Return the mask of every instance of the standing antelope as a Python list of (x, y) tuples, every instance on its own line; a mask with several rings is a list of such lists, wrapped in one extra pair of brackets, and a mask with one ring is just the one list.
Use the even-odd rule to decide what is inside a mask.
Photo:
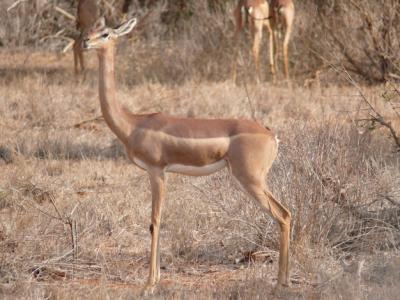
[(83, 37), (83, 49), (97, 49), (99, 64), (99, 97), (102, 114), (109, 127), (125, 146), (129, 158), (140, 168), (148, 172), (152, 192), (151, 233), (151, 253), (149, 277), (144, 291), (152, 292), (156, 284), (160, 279), (160, 259), (159, 236), (161, 216), (161, 210), (165, 195), (165, 177), (168, 172), (178, 173), (193, 176), (209, 175), (228, 166), (232, 174), (256, 202), (277, 221), (280, 227), (280, 245), (278, 285), (289, 285), (289, 240), (291, 213), (271, 194), (266, 185), (265, 178), (277, 154), (278, 148), (277, 140), (273, 132), (253, 121), (232, 119), (198, 119), (174, 117), (160, 113), (144, 114), (134, 114), (122, 106), (116, 99), (114, 61), (115, 42), (118, 37), (128, 34), (136, 24), (136, 19), (132, 19), (113, 29), (105, 26), (104, 19), (100, 19)]
[[(277, 37), (277, 30), (281, 25), (284, 29), (283, 54), (285, 78), (289, 80), (288, 51), (288, 47), (294, 19), (295, 10), (294, 5), (292, 0), (239, 0), (234, 12), (235, 24), (235, 43), (237, 44), (238, 37), (244, 26), (243, 13), (247, 14), (251, 34), (253, 38), (253, 44), (252, 49), (257, 78), (258, 83), (260, 79), (259, 52), (263, 29), (264, 25), (269, 33), (269, 56), (271, 72), (274, 79), (276, 74), (275, 63), (278, 45), (276, 41)], [(233, 80), (236, 81), (237, 56), (235, 58), (233, 72)], [(239, 50), (235, 49), (236, 53)]]
[(80, 32), (79, 36), (75, 40), (73, 48), (74, 62), (74, 66), (75, 74), (77, 75), (79, 74), (78, 63), (80, 64), (81, 72), (84, 72), (85, 68), (84, 61), (82, 45), (82, 37), (85, 32), (92, 27), (94, 23), (98, 20), (99, 16), (99, 12), (96, 0), (78, 0), (77, 13), (76, 23), (76, 27)]

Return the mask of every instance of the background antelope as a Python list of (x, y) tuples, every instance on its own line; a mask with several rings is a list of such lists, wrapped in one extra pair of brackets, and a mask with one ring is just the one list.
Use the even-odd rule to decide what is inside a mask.
[[(293, 1), (291, 0), (239, 0), (234, 12), (235, 24), (235, 42), (237, 46), (237, 40), (244, 26), (244, 20), (247, 19), (248, 21), (253, 42), (252, 50), (256, 72), (258, 82), (260, 78), (259, 54), (263, 31), (264, 25), (267, 29), (269, 34), (269, 57), (271, 72), (275, 81), (276, 67), (276, 61), (278, 49), (277, 36), (279, 27), (283, 27), (284, 32), (283, 47), (283, 54), (285, 78), (289, 79), (288, 47), (293, 24), (295, 11)], [(237, 66), (237, 54), (236, 54), (233, 71), (233, 80), (236, 81)], [(239, 50), (235, 49), (236, 53)]]
[(99, 11), (98, 6), (96, 0), (79, 0), (78, 3), (77, 9), (76, 28), (80, 31), (79, 36), (75, 40), (73, 48), (74, 62), (74, 66), (75, 74), (78, 75), (79, 73), (79, 64), (80, 66), (80, 71), (83, 73), (85, 70), (85, 66), (82, 45), (81, 47), (82, 41), (82, 37), (83, 33), (93, 26), (94, 23), (98, 20), (99, 16)]

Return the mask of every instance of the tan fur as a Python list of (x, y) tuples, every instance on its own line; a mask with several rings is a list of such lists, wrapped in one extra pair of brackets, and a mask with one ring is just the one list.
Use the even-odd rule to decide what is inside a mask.
[(278, 283), (286, 286), (289, 282), (289, 237), (291, 216), (289, 211), (275, 199), (266, 186), (265, 178), (277, 154), (278, 148), (275, 136), (271, 130), (265, 128), (254, 121), (231, 119), (202, 119), (178, 118), (160, 113), (148, 114), (133, 114), (123, 108), (115, 98), (114, 65), (114, 42), (113, 38), (104, 37), (107, 32), (107, 28), (93, 29), (84, 41), (88, 48), (92, 47), (98, 49), (99, 67), (99, 95), (102, 113), (107, 124), (123, 143), (131, 160), (140, 167), (148, 172), (152, 189), (151, 246), (151, 253), (149, 277), (146, 289), (151, 291), (160, 278), (159, 234), (161, 217), (161, 209), (165, 194), (165, 172), (176, 172), (188, 175), (205, 175), (229, 165), (232, 174), (255, 201), (278, 222), (281, 230), (281, 243), (278, 278)]
[[(283, 26), (285, 34), (283, 44), (283, 50), (284, 70), (286, 79), (289, 79), (288, 46), (293, 24), (295, 11), (293, 1), (291, 0), (271, 0), (268, 2), (264, 0), (239, 0), (237, 6), (234, 11), (234, 16), (236, 25), (235, 30), (235, 38), (236, 44), (244, 25), (243, 16), (242, 12), (244, 11), (248, 16), (248, 20), (253, 42), (252, 50), (256, 71), (257, 79), (258, 83), (260, 79), (259, 52), (262, 38), (263, 28), (265, 26), (269, 33), (269, 57), (271, 72), (275, 81), (276, 68), (275, 64), (278, 45), (276, 41), (277, 30), (280, 25)], [(233, 71), (233, 80), (236, 81), (237, 71), (237, 58), (235, 56)], [(236, 55), (237, 57), (237, 48), (236, 51)]]
[[(85, 72), (85, 66), (84, 62), (83, 49), (81, 49), (81, 45), (82, 41), (81, 38), (84, 32), (93, 26), (99, 17), (99, 11), (97, 5), (96, 0), (79, 0), (77, 8), (77, 13), (76, 28), (80, 31), (80, 35), (75, 40), (74, 47), (73, 45), (74, 65), (75, 75), (77, 75), (81, 72)], [(80, 72), (78, 66), (80, 64)]]

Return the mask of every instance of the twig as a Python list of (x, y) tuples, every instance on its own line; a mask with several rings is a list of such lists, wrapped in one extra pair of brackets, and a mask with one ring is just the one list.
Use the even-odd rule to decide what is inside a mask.
[(115, 9), (113, 6), (113, 2), (111, 5), (108, 1), (102, 1), (105, 7), (110, 11), (113, 16)]
[(388, 76), (393, 78), (396, 79), (400, 79), (400, 75), (395, 74), (393, 73), (389, 73)]
[(246, 97), (248, 101), (251, 113), (252, 119), (256, 121), (256, 114), (255, 109), (253, 105), (250, 97), (249, 94), (247, 86), (247, 84), (246, 80), (244, 80), (244, 84), (246, 95)]
[(393, 127), (390, 122), (385, 121), (384, 117), (374, 108), (363, 93), (361, 89), (358, 85), (353, 79), (348, 72), (344, 69), (344, 71), (350, 80), (351, 83), (356, 87), (360, 94), (363, 100), (369, 107), (373, 113), (373, 114), (370, 113), (372, 120), (377, 122), (383, 126), (389, 129), (390, 132), (398, 148), (400, 149), (400, 138)]
[(61, 221), (65, 220), (64, 219), (61, 214), (56, 205), (52, 195), (49, 196), (51, 197), (49, 197), (52, 204), (59, 217), (59, 220)]
[(73, 125), (72, 127), (76, 128), (80, 128), (83, 125), (87, 123), (89, 123), (95, 121), (100, 121), (104, 120), (104, 118), (101, 114), (101, 116), (97, 116), (94, 118), (82, 121)]
[(67, 52), (68, 50), (72, 48), (75, 42), (76, 41), (72, 40), (63, 48), (62, 52), (63, 54)]
[[(392, 108), (396, 115), (400, 118), (400, 113), (396, 110), (399, 109), (400, 107), (396, 107), (392, 102), (393, 101), (389, 101), (390, 104)], [(396, 94), (400, 97), (400, 90), (391, 82), (389, 83), (390, 85), (393, 89)]]
[(57, 6), (55, 6), (54, 10), (65, 16), (67, 18), (75, 22), (76, 21), (76, 17), (73, 15), (69, 13), (63, 9)]
[(53, 196), (50, 196), (50, 200), (53, 206), (59, 217), (59, 220), (65, 224), (69, 226), (70, 230), (71, 239), (72, 247), (73, 259), (76, 260), (77, 258), (78, 252), (78, 248), (77, 231), (76, 220), (73, 219), (72, 216), (76, 209), (79, 204), (78, 202), (71, 212), (69, 216), (67, 216), (63, 217), (57, 207), (53, 198)]
[(7, 12), (9, 12), (13, 9), (17, 7), (19, 5), (24, 2), (26, 2), (29, 0), (17, 0), (17, 1), (12, 4), (12, 5), (7, 8)]
[[(246, 94), (246, 98), (248, 101), (252, 118), (252, 119), (256, 121), (256, 112), (250, 97), (248, 90), (246, 78), (246, 76), (243, 80), (244, 85)], [(240, 57), (242, 61), (243, 59), (240, 51), (239, 54)]]

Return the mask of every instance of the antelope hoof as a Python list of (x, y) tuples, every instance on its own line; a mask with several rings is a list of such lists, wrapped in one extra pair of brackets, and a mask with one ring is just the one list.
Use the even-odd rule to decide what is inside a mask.
[(153, 295), (154, 291), (156, 286), (155, 283), (147, 283), (143, 289), (141, 293), (142, 296), (149, 296)]

